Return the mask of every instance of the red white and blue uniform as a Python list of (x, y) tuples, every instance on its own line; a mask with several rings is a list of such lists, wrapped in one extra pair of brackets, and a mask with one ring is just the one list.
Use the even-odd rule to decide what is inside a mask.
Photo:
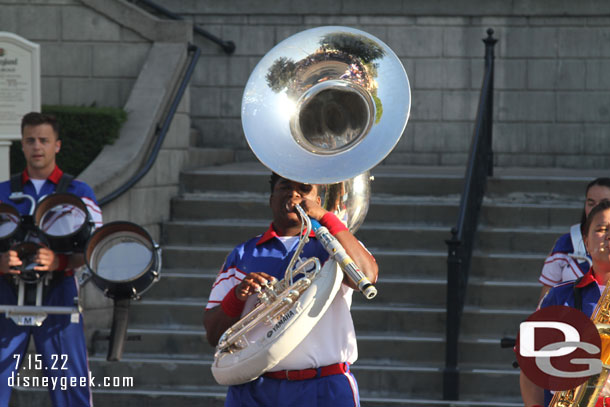
[(554, 286), (562, 282), (574, 280), (579, 278), (587, 272), (589, 268), (589, 264), (583, 257), (589, 257), (584, 246), (580, 230), (580, 223), (572, 226), (571, 233), (564, 234), (556, 241), (551, 252), (544, 262), (539, 282), (547, 286)]
[[(285, 380), (262, 376), (252, 382), (229, 387), (225, 406), (230, 407), (284, 406), (299, 407), (348, 407), (360, 406), (356, 380), (349, 370), (349, 365), (357, 360), (357, 350), (355, 333), (350, 311), (353, 290), (342, 283), (341, 289), (333, 300), (328, 310), (297, 348), (270, 371), (299, 370), (339, 365), (342, 371), (337, 374), (303, 380)], [(296, 237), (279, 237), (271, 226), (266, 232), (237, 246), (228, 256), (212, 288), (206, 310), (219, 306), (225, 296), (240, 283), (247, 274), (253, 272), (265, 272), (281, 281), (296, 248)], [(329, 258), (328, 253), (312, 233), (300, 256), (304, 259), (317, 256), (322, 265)]]
[[(580, 281), (570, 281), (562, 283), (552, 288), (547, 294), (542, 301), (540, 308), (543, 308), (554, 305), (562, 305), (580, 309), (585, 314), (590, 317), (592, 314), (600, 298), (605, 286), (600, 286), (595, 278), (591, 268), (584, 276)], [(552, 398), (552, 393), (545, 389), (545, 407), (548, 406)], [(576, 299), (575, 292), (575, 288), (580, 289), (582, 304), (575, 304)]]
[[(71, 322), (71, 315), (49, 315), (40, 327), (18, 326), (10, 319), (0, 314), (0, 407), (8, 406), (12, 388), (8, 386), (10, 375), (17, 375), (15, 355), (21, 355), (20, 360), (23, 361), (30, 337), (33, 337), (37, 354), (41, 355), (43, 364), (43, 373), (51, 378), (56, 377), (58, 384), (65, 377), (77, 377), (77, 383), (83, 377), (88, 377), (89, 370), (82, 315), (77, 322)], [(72, 270), (59, 270), (55, 272), (49, 290), (43, 301), (43, 305), (52, 306), (74, 306), (74, 297), (78, 297), (78, 285)], [(92, 406), (91, 393), (89, 387), (69, 386), (63, 391), (59, 385), (54, 390), (49, 386), (53, 406)], [(82, 181), (72, 180), (66, 192), (79, 196), (84, 202), (93, 221), (98, 227), (102, 222), (102, 215), (92, 189)], [(22, 175), (23, 192), (33, 197), (37, 202), (45, 196), (53, 193), (63, 173), (57, 166), (53, 172), (44, 183), (38, 192), (25, 170)], [(0, 202), (11, 204), (23, 215), (30, 214), (31, 201), (27, 199), (12, 201), (9, 197), (11, 190), (10, 181), (0, 183)], [(0, 275), (0, 303), (5, 305), (18, 303), (11, 277)], [(61, 361), (67, 357), (66, 370), (52, 369), (53, 363), (57, 368), (57, 358)]]

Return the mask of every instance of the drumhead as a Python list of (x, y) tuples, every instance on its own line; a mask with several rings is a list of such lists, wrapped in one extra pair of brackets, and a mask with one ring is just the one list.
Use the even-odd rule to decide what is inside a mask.
[(100, 240), (92, 250), (90, 262), (92, 271), (105, 280), (116, 282), (129, 282), (137, 278), (147, 272), (152, 266), (154, 259), (154, 254), (151, 242), (139, 234), (129, 231), (121, 231), (109, 235)]
[(138, 225), (127, 221), (116, 221), (107, 224), (96, 230), (85, 245), (85, 261), (92, 274), (92, 279), (95, 285), (104, 292), (106, 296), (117, 299), (126, 298), (139, 299), (141, 295), (160, 279), (161, 263), (161, 250), (145, 229)]
[(72, 235), (81, 229), (87, 223), (88, 217), (88, 213), (85, 205), (80, 198), (72, 194), (54, 194), (46, 197), (38, 204), (34, 215), (35, 223), (39, 230), (50, 238), (58, 238)]
[(21, 222), (21, 217), (17, 209), (10, 205), (2, 203), (0, 203), (0, 239), (4, 239), (9, 237), (15, 233), (18, 229)]

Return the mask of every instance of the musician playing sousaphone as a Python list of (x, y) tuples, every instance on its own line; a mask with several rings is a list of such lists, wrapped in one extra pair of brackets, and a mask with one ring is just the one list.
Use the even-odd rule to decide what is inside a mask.
[[(610, 201), (603, 201), (592, 209), (587, 218), (583, 228), (583, 238), (586, 248), (592, 259), (592, 265), (588, 272), (578, 280), (561, 283), (550, 290), (542, 302), (541, 308), (557, 305), (564, 305), (579, 309), (588, 316), (594, 315), (593, 319), (595, 323), (608, 323), (608, 316), (603, 312), (593, 312), (598, 307), (608, 308), (609, 296), (601, 296), (607, 284), (610, 277)], [(521, 391), (525, 407), (544, 406), (558, 407), (562, 406), (571, 407), (595, 405), (600, 407), (610, 405), (610, 398), (609, 383), (603, 384), (608, 371), (605, 368), (601, 375), (594, 375), (590, 380), (598, 382), (589, 389), (587, 397), (594, 397), (593, 400), (573, 400), (572, 396), (580, 399), (579, 392), (560, 392), (553, 397), (549, 391), (540, 388), (521, 373)], [(592, 385), (586, 382), (582, 386)], [(597, 386), (601, 388), (592, 389)]]
[[(209, 343), (216, 346), (223, 332), (239, 320), (248, 298), (258, 293), (263, 286), (274, 279), (282, 279), (295, 250), (301, 229), (301, 220), (294, 207), (298, 203), (311, 218), (319, 221), (342, 245), (348, 254), (358, 265), (363, 273), (373, 283), (377, 280), (378, 268), (373, 257), (336, 216), (321, 206), (318, 186), (297, 182), (272, 174), (270, 179), (271, 189), (270, 204), (273, 220), (267, 231), (237, 246), (228, 256), (213, 285), (204, 316), (204, 323)], [(350, 279), (344, 278), (341, 288), (324, 315), (296, 349), (270, 371), (253, 381), (229, 387), (225, 406), (271, 406), (284, 405), (309, 407), (316, 406), (359, 406), (359, 396), (356, 381), (349, 367), (358, 358), (355, 333), (350, 311), (353, 290), (358, 288)], [(303, 259), (317, 257), (323, 264), (329, 257), (327, 251), (312, 233), (301, 254)]]
[(266, 232), (236, 247), (229, 255), (213, 286), (204, 317), (208, 341), (217, 348), (211, 372), (218, 383), (229, 386), (226, 406), (360, 406), (357, 384), (348, 367), (357, 359), (356, 339), (350, 311), (353, 290), (359, 290), (368, 300), (375, 297), (378, 268), (374, 258), (353, 235), (368, 210), (369, 180), (368, 171), (383, 160), (396, 145), (405, 128), (410, 109), (410, 89), (406, 73), (399, 59), (387, 45), (377, 38), (357, 29), (333, 26), (312, 28), (281, 41), (260, 60), (246, 84), (242, 101), (242, 124), (249, 147), (260, 161), (272, 171), (270, 204), (273, 220)]

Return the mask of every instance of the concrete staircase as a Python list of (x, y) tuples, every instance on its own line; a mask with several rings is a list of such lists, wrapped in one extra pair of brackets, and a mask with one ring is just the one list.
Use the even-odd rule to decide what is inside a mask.
[[(456, 221), (464, 169), (447, 167), (399, 167), (381, 166), (374, 170), (371, 206), (366, 221), (357, 234), (375, 256), (380, 266), (379, 296), (370, 302), (355, 293), (352, 312), (358, 336), (360, 357), (353, 369), (360, 387), (363, 406), (520, 406), (518, 371), (511, 366), (514, 358), (512, 350), (499, 348), (500, 337), (515, 335), (519, 323), (533, 311), (540, 289), (537, 280), (542, 262), (554, 240), (579, 218), (584, 184), (596, 174), (538, 170), (535, 175), (526, 170), (496, 169), (496, 176), (490, 180), (483, 209), (462, 325), (460, 356), (462, 374), (460, 385), (461, 402), (442, 402), (442, 370), (444, 361), (446, 253), (445, 240)], [(163, 257), (164, 265), (162, 280), (131, 308), (129, 334), (142, 340), (127, 342), (123, 360), (119, 363), (105, 362), (106, 341), (96, 341), (90, 364), (95, 376), (134, 377), (134, 388), (95, 389), (94, 400), (98, 406), (119, 405), (150, 406), (222, 406), (225, 389), (216, 385), (210, 372), (213, 350), (206, 342), (201, 321), (210, 287), (225, 257), (234, 245), (265, 230), (269, 223), (267, 170), (256, 162), (199, 169), (182, 174), (182, 194), (172, 200), (172, 220), (164, 225)], [(31, 392), (17, 392), (16, 402), (22, 397), (32, 397)]]

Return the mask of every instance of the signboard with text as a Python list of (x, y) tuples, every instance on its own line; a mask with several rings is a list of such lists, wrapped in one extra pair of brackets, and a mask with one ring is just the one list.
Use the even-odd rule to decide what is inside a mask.
[(20, 123), (23, 115), (32, 111), (40, 111), (41, 104), (40, 87), (40, 49), (39, 45), (31, 42), (15, 34), (0, 31), (0, 140), (8, 141), (20, 139)]

